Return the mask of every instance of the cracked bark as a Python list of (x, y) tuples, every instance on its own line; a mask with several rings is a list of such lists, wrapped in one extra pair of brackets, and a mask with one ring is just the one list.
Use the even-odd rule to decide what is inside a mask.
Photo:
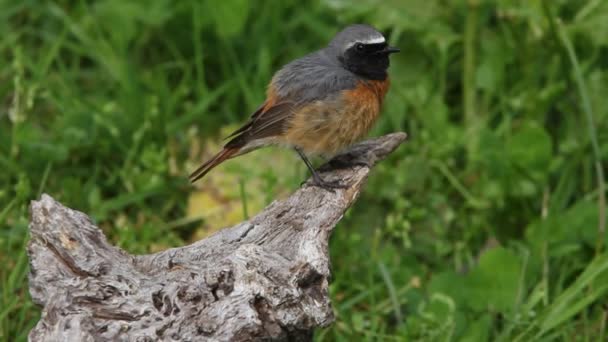
[(31, 203), (30, 241), (28, 247), (30, 265), (29, 288), (33, 301), (43, 307), (41, 319), (28, 335), (31, 341), (191, 341), (311, 340), (314, 328), (330, 325), (334, 318), (328, 293), (330, 274), (328, 240), (334, 227), (358, 196), (372, 166), (399, 146), (406, 138), (405, 133), (396, 133), (359, 143), (321, 168), (324, 179), (345, 181), (349, 188), (329, 191), (305, 184), (287, 199), (274, 202), (253, 218), (190, 245), (148, 255), (131, 255), (109, 244), (101, 231), (85, 214), (65, 207), (47, 195)]

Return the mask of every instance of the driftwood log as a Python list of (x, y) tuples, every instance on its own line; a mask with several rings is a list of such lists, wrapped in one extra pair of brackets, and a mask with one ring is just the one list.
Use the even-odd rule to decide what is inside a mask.
[(328, 240), (334, 227), (358, 196), (372, 166), (385, 157), (407, 138), (404, 133), (395, 133), (360, 143), (322, 167), (322, 175), (328, 180), (339, 179), (349, 187), (332, 191), (305, 184), (287, 199), (274, 202), (253, 218), (190, 245), (149, 255), (131, 255), (109, 244), (101, 231), (85, 214), (65, 207), (47, 195), (31, 203), (30, 242), (28, 248), (30, 264), (29, 289), (34, 302), (43, 307), (41, 319), (29, 334), (30, 341), (192, 341), (311, 340), (314, 328), (330, 325), (334, 318), (329, 296), (330, 266), (328, 251)]

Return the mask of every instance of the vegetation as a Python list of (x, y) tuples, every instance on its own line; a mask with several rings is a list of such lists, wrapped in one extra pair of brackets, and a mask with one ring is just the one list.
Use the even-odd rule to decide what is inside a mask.
[(243, 122), (264, 98), (264, 89), (273, 72), (285, 62), (323, 46), (337, 30), (352, 22), (367, 22), (386, 32), (402, 51), (391, 60), (392, 85), (382, 117), (372, 136), (395, 131), (408, 131), (411, 140), (373, 172), (365, 193), (337, 228), (331, 242), (334, 279), (331, 289), (336, 315), (335, 324), (315, 334), (318, 341), (379, 340), (466, 341), (602, 341), (607, 339), (608, 261), (606, 223), (606, 161), (608, 157), (608, 1), (596, 0), (478, 0), (458, 1), (374, 0), (264, 1), (231, 0), (213, 1), (69, 1), (1, 0), (0, 9), (0, 189), (0, 337), (7, 341), (23, 341), (41, 313), (27, 294), (27, 242), (28, 202), (46, 192), (70, 206), (91, 214), (116, 244), (134, 253), (146, 253), (190, 242), (254, 213), (274, 198), (286, 196), (308, 173), (290, 150), (259, 151), (216, 169), (196, 187), (189, 186), (186, 175), (219, 145), (226, 132)]

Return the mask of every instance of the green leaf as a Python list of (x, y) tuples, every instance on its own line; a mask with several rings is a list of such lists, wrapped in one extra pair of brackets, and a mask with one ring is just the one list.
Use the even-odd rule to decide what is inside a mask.
[(520, 128), (508, 141), (507, 146), (508, 156), (513, 165), (525, 172), (529, 176), (538, 181), (544, 180), (549, 170), (548, 166), (552, 156), (552, 144), (551, 139), (547, 132), (540, 126), (534, 123), (530, 123)]
[(545, 220), (536, 222), (530, 225), (526, 230), (527, 240), (534, 244), (539, 248), (541, 243), (546, 242), (550, 244), (552, 256), (557, 256), (556, 253), (563, 250), (556, 247), (570, 246), (584, 243), (590, 246), (594, 246), (597, 238), (598, 216), (598, 208), (595, 202), (581, 200), (567, 210), (563, 212), (551, 215)]
[(487, 33), (483, 39), (484, 43), (481, 47), (481, 53), (479, 65), (476, 74), (476, 83), (479, 88), (493, 92), (499, 88), (504, 78), (505, 66), (510, 56), (504, 53), (505, 49), (506, 49), (503, 40), (493, 34)]
[(456, 273), (452, 271), (450, 271), (434, 274), (429, 284), (429, 293), (442, 293), (452, 298), (457, 303), (466, 303), (468, 294), (466, 289), (467, 285), (465, 276)]
[(476, 154), (471, 157), (484, 168), (484, 170), (492, 180), (499, 181), (506, 181), (511, 173), (508, 160), (505, 160), (505, 148), (504, 143), (500, 137), (493, 131), (489, 129), (482, 129), (479, 133), (479, 148)]
[(227, 38), (234, 36), (242, 32), (243, 28), (248, 16), (250, 2), (246, 0), (224, 0), (220, 1), (207, 1), (208, 9), (213, 15), (211, 17), (213, 21), (215, 30), (220, 37)]
[(468, 277), (467, 288), (469, 304), (474, 310), (482, 312), (487, 310), (510, 311), (516, 306), (522, 269), (522, 265), (520, 259), (511, 251), (500, 247), (490, 250), (482, 255), (477, 266)]
[(591, 39), (595, 46), (608, 46), (608, 2), (604, 1), (588, 1), (586, 6), (583, 7), (577, 16), (577, 22), (572, 25), (572, 29), (576, 32), (587, 36)]
[(469, 342), (488, 341), (491, 326), (492, 322), (490, 315), (484, 314), (479, 318), (471, 322), (466, 329), (463, 335), (459, 340), (461, 342)]

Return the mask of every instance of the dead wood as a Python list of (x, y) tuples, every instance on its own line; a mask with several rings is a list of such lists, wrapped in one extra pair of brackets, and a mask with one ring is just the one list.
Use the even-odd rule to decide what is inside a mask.
[(391, 152), (407, 138), (403, 132), (361, 142), (323, 167), (322, 176), (327, 180), (339, 179), (349, 187), (330, 191), (305, 184), (287, 199), (274, 202), (253, 218), (190, 245), (149, 255), (132, 255), (109, 244), (102, 232), (87, 215), (63, 206), (46, 194), (31, 204), (30, 242), (28, 248), (30, 262), (29, 289), (34, 302), (43, 307), (42, 317), (29, 336), (31, 341), (191, 341), (311, 340), (314, 328), (330, 325), (334, 318), (328, 292), (330, 273), (328, 241), (334, 227), (358, 196), (372, 166)]

